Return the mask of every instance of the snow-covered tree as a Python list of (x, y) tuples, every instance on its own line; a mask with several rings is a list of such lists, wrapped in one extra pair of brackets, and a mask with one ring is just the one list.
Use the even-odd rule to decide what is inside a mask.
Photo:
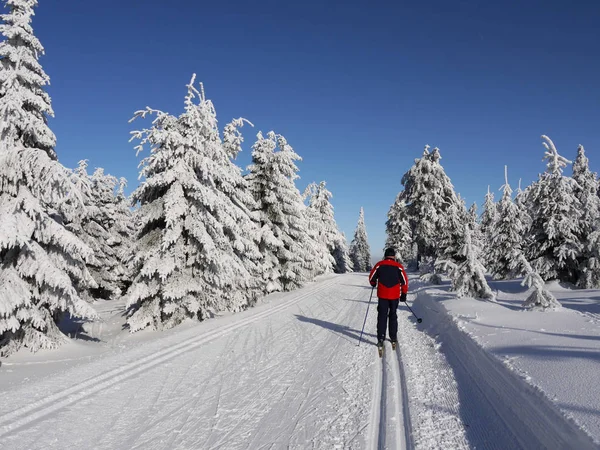
[(88, 268), (98, 286), (90, 290), (91, 298), (113, 299), (121, 295), (127, 283), (126, 279), (127, 273), (123, 260), (123, 253), (127, 250), (131, 238), (126, 234), (127, 226), (118, 221), (130, 220), (130, 216), (121, 217), (125, 212), (119, 206), (115, 191), (118, 181), (116, 177), (104, 173), (104, 169), (98, 167), (91, 177), (87, 172), (88, 160), (81, 160), (73, 176), (73, 180), (81, 192), (85, 209), (71, 221), (67, 225), (68, 229), (74, 232), (87, 245), (93, 250), (94, 257), (88, 261)]
[(573, 178), (576, 182), (574, 193), (582, 206), (579, 226), (582, 246), (582, 251), (579, 260), (579, 274), (577, 282), (578, 286), (585, 288), (595, 288), (600, 286), (596, 283), (600, 277), (597, 266), (598, 262), (595, 256), (598, 254), (597, 239), (598, 239), (596, 231), (600, 221), (600, 198), (597, 193), (600, 186), (598, 180), (597, 175), (589, 170), (589, 161), (585, 153), (584, 147), (579, 145), (577, 157), (573, 165)]
[(482, 260), (485, 266), (489, 266), (491, 262), (489, 254), (493, 231), (497, 217), (497, 213), (498, 209), (496, 204), (494, 201), (494, 195), (490, 190), (489, 184), (488, 186), (488, 191), (484, 199), (483, 208), (481, 216), (479, 229), (481, 238), (482, 252)]
[(413, 260), (413, 250), (412, 233), (407, 210), (402, 191), (397, 196), (395, 201), (391, 206), (387, 215), (388, 219), (386, 222), (386, 237), (385, 248), (395, 248), (397, 260), (406, 265)]
[[(519, 181), (514, 200), (515, 205), (519, 208), (519, 216), (525, 230), (528, 230), (531, 224), (531, 217), (529, 212), (528, 203), (528, 198), (530, 187), (527, 187), (525, 190), (521, 189), (521, 178)], [(527, 235), (524, 235), (524, 248), (528, 246), (526, 239)]]
[(475, 201), (468, 209), (469, 225), (472, 231), (478, 229), (478, 222), (477, 205)]
[(411, 228), (413, 240), (417, 247), (417, 267), (422, 257), (432, 257), (436, 255), (437, 241), (439, 230), (437, 226), (440, 220), (438, 216), (439, 204), (432, 199), (434, 193), (431, 188), (433, 183), (429, 146), (426, 145), (422, 157), (415, 159), (415, 163), (403, 176), (401, 181), (403, 186), (402, 197), (405, 203)]
[(352, 261), (350, 257), (350, 252), (346, 237), (343, 231), (336, 240), (334, 244), (333, 256), (335, 260), (335, 265), (334, 269), (335, 273), (347, 273), (353, 271), (353, 265)]
[(348, 271), (349, 251), (344, 237), (338, 228), (337, 224), (334, 217), (334, 208), (330, 201), (332, 194), (326, 187), (326, 183), (323, 181), (318, 184), (312, 183), (307, 187), (305, 192), (304, 197), (308, 199), (308, 216), (310, 221), (309, 228), (316, 230), (316, 239), (324, 248), (326, 257), (324, 266), (327, 272), (330, 265), (336, 273), (344, 273)]
[(497, 279), (505, 279), (514, 277), (516, 275), (513, 271), (515, 258), (522, 253), (523, 243), (523, 237), (525, 230), (521, 221), (519, 207), (512, 201), (512, 190), (508, 182), (507, 168), (505, 165), (505, 184), (502, 186), (503, 194), (502, 198), (498, 204), (498, 213), (495, 221), (492, 226), (490, 235), (489, 250), (487, 253), (489, 262), (487, 268), (490, 273)]
[(258, 232), (247, 207), (251, 203), (241, 171), (231, 160), (236, 140), (233, 130), (242, 122), (238, 121), (228, 129), (226, 145), (220, 139), (214, 105), (194, 87), (195, 74), (189, 84), (185, 102), (185, 112), (178, 117), (148, 108), (137, 112), (132, 120), (156, 114), (151, 128), (133, 132), (133, 139), (139, 139), (138, 154), (146, 145), (150, 145), (150, 155), (143, 160), (141, 174), (146, 180), (132, 193), (132, 201), (140, 204), (139, 214), (140, 230), (133, 250), (136, 275), (127, 293), (129, 310), (128, 323), (132, 332), (150, 326), (157, 328), (171, 328), (187, 318), (205, 319), (218, 310), (238, 311), (253, 303), (259, 290), (255, 274), (260, 255), (252, 236)]
[(34, 350), (57, 347), (65, 338), (57, 325), (64, 314), (85, 318), (94, 318), (97, 314), (80, 295), (95, 284), (86, 267), (86, 260), (92, 257), (91, 249), (65, 228), (64, 222), (81, 212), (81, 195), (69, 179), (70, 172), (56, 161), (55, 137), (47, 125), (47, 116), (52, 114), (50, 98), (43, 88), (49, 80), (38, 61), (38, 57), (43, 54), (43, 48), (33, 33), (31, 22), (36, 0), (6, 0), (10, 13), (1, 16), (0, 34), (4, 37), (0, 47), (0, 357), (24, 347)]
[(58, 346), (65, 339), (57, 325), (64, 313), (83, 318), (95, 318), (97, 313), (81, 297), (85, 290), (96, 286), (86, 267), (86, 263), (93, 255), (91, 249), (64, 227), (63, 218), (71, 219), (79, 210), (64, 207), (67, 199), (80, 198), (78, 191), (70, 181), (68, 171), (57, 162), (52, 160), (45, 150), (24, 148), (0, 151), (0, 249), (0, 355), (8, 355), (23, 346), (35, 351)]
[[(464, 201), (455, 192), (450, 179), (445, 172), (440, 163), (441, 156), (438, 148), (435, 148), (429, 157), (431, 161), (431, 180), (430, 185), (432, 190), (431, 199), (432, 203), (436, 206), (437, 223), (436, 258), (448, 261), (452, 260), (456, 262), (463, 260), (461, 255), (463, 244), (463, 228), (465, 224), (470, 225), (470, 221)], [(442, 267), (442, 265), (436, 264), (436, 267)]]
[(364, 209), (361, 207), (358, 221), (353, 240), (350, 245), (350, 255), (353, 265), (353, 270), (357, 272), (364, 272), (369, 271), (372, 265), (371, 262), (371, 256), (364, 218)]
[(308, 233), (308, 226), (305, 206), (301, 195), (295, 184), (298, 168), (294, 162), (302, 159), (286, 141), (284, 137), (271, 131), (265, 137), (259, 132), (252, 153), (252, 164), (248, 167), (249, 173), (246, 178), (251, 193), (255, 201), (255, 219), (259, 224), (259, 249), (264, 258), (263, 275), (269, 291), (292, 290), (301, 286), (312, 277), (316, 269), (318, 262), (312, 240)]
[(1, 16), (0, 33), (4, 38), (0, 45), (0, 151), (17, 147), (33, 148), (45, 151), (52, 159), (56, 159), (54, 148), (56, 144), (55, 136), (48, 126), (48, 116), (54, 115), (51, 105), (51, 100), (44, 87), (51, 82), (37, 59), (44, 54), (44, 49), (37, 37), (33, 33), (31, 23), (34, 13), (33, 8), (37, 6), (37, 0), (4, 0), (9, 12)]
[(545, 280), (555, 279), (576, 283), (579, 272), (579, 260), (582, 250), (580, 222), (582, 206), (575, 194), (577, 184), (573, 179), (562, 174), (564, 167), (571, 162), (559, 155), (552, 141), (546, 136), (542, 136), (544, 146), (546, 150), (544, 159), (548, 160), (546, 173), (540, 174), (538, 181), (532, 185), (528, 193), (528, 202), (531, 206), (531, 214), (532, 220), (529, 232), (529, 242), (527, 258), (531, 263), (536, 272)]
[(485, 278), (485, 269), (478, 258), (479, 251), (474, 244), (471, 238), (472, 232), (468, 222), (464, 222), (462, 226), (462, 247), (457, 255), (453, 259), (456, 261), (449, 271), (449, 274), (452, 280), (452, 290), (457, 293), (457, 297), (470, 297), (494, 300), (494, 296)]
[(531, 288), (531, 292), (524, 302), (523, 307), (529, 310), (539, 310), (556, 309), (561, 307), (561, 305), (551, 292), (545, 289), (544, 282), (541, 277), (532, 267), (522, 253), (519, 253), (515, 261), (515, 265), (514, 269), (519, 271), (525, 275), (521, 284), (524, 286), (526, 285)]

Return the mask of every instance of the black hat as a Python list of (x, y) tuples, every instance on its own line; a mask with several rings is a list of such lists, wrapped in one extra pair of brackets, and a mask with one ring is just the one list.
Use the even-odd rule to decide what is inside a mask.
[(395, 257), (396, 253), (394, 249), (392, 248), (388, 248), (385, 250), (384, 257)]

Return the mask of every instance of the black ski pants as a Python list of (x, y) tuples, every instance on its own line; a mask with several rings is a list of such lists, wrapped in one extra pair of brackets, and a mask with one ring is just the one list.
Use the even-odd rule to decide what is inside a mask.
[(397, 315), (397, 311), (400, 299), (390, 300), (378, 298), (378, 305), (377, 309), (378, 313), (377, 334), (378, 340), (385, 341), (386, 333), (386, 327), (389, 317), (389, 336), (391, 341), (397, 341), (397, 332), (398, 326)]

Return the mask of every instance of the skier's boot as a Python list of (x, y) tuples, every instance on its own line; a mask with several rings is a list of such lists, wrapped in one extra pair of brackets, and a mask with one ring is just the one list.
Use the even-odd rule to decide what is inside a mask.
[(391, 342), (392, 350), (396, 350), (397, 345), (397, 341), (396, 340), (392, 340)]
[(384, 348), (384, 341), (382, 340), (378, 340), (377, 346), (380, 358), (381, 357), (383, 356)]

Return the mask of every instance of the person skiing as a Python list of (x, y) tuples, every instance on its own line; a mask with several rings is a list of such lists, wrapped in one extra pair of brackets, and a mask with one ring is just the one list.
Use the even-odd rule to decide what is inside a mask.
[(386, 248), (384, 255), (384, 259), (378, 262), (372, 269), (369, 276), (369, 282), (372, 287), (377, 286), (377, 290), (378, 304), (377, 308), (378, 314), (377, 329), (378, 347), (381, 355), (386, 334), (386, 327), (389, 317), (389, 336), (392, 343), (392, 348), (395, 349), (397, 341), (397, 309), (399, 305), (399, 301), (406, 302), (408, 289), (408, 279), (404, 267), (400, 263), (396, 261), (394, 248)]

